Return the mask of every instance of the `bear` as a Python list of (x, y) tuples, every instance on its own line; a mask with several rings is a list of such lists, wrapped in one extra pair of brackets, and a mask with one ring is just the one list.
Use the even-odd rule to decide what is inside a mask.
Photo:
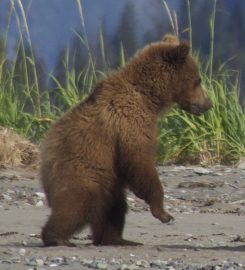
[(123, 232), (127, 210), (126, 191), (130, 190), (139, 198), (148, 203), (152, 216), (167, 224), (173, 217), (164, 209), (164, 191), (159, 179), (155, 164), (155, 157), (157, 141), (157, 120), (158, 116), (168, 111), (173, 104), (178, 104), (183, 110), (198, 116), (210, 109), (212, 104), (201, 85), (201, 80), (196, 62), (189, 53), (190, 49), (188, 42), (180, 40), (176, 36), (168, 34), (160, 41), (149, 44), (141, 50), (127, 63), (117, 70), (112, 71), (104, 78), (97, 82), (92, 92), (82, 101), (66, 112), (49, 130), (42, 144), (41, 151), (40, 178), (51, 212), (47, 222), (42, 231), (41, 236), (45, 246), (55, 246), (59, 245), (74, 246), (70, 241), (71, 237), (88, 225), (91, 229), (93, 245), (137, 245), (141, 244), (123, 238)]

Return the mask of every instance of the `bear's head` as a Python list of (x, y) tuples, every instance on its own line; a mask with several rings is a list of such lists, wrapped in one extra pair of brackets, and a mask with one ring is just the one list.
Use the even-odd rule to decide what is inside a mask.
[(143, 59), (141, 71), (141, 78), (150, 98), (154, 99), (155, 103), (158, 99), (160, 106), (164, 107), (172, 103), (176, 103), (183, 109), (195, 115), (200, 115), (212, 107), (212, 103), (207, 96), (201, 85), (201, 79), (198, 68), (196, 63), (190, 54), (190, 47), (187, 41), (179, 41), (177, 37), (172, 35), (166, 35), (161, 42), (154, 43), (145, 48), (139, 55), (139, 59)]

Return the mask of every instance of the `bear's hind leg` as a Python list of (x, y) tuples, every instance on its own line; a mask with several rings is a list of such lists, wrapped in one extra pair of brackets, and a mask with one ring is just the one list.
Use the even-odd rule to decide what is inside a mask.
[(68, 246), (76, 246), (68, 241), (73, 234), (81, 230), (88, 222), (88, 211), (86, 210), (87, 206), (86, 202), (81, 200), (82, 197), (77, 197), (73, 191), (72, 196), (66, 193), (66, 196), (60, 196), (60, 198), (56, 200), (54, 206), (52, 206), (52, 211), (50, 216), (47, 222), (42, 231), (42, 239), (45, 246), (57, 246), (61, 245)]
[(93, 218), (91, 225), (93, 236), (93, 243), (96, 245), (140, 245), (142, 244), (133, 241), (125, 240), (122, 238), (125, 221), (125, 217), (127, 210), (127, 206), (126, 199), (124, 193), (116, 195), (117, 196), (110, 205), (107, 209), (107, 211), (101, 211), (100, 214)]

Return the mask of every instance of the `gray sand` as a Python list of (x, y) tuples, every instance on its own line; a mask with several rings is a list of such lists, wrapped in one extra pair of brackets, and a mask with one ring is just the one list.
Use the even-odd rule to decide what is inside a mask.
[(165, 204), (171, 214), (175, 216), (175, 221), (170, 224), (164, 224), (152, 217), (148, 209), (147, 205), (130, 193), (128, 195), (128, 202), (130, 209), (127, 219), (124, 237), (128, 239), (143, 243), (143, 246), (131, 247), (96, 247), (91, 244), (89, 231), (87, 228), (71, 240), (78, 246), (73, 248), (63, 247), (54, 247), (44, 248), (40, 239), (40, 231), (47, 218), (49, 212), (39, 184), (37, 178), (36, 172), (21, 170), (0, 169), (0, 269), (63, 269), (137, 269), (141, 268), (154, 269), (245, 269), (245, 171), (241, 169), (216, 166), (204, 171), (196, 167), (171, 167), (158, 167), (161, 179), (164, 183), (166, 194)]

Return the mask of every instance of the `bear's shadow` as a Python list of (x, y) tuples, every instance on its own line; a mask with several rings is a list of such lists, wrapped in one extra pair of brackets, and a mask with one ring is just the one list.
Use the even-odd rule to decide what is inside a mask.
[[(119, 247), (123, 247), (133, 249), (140, 249), (143, 247), (149, 247), (157, 250), (158, 251), (163, 251), (167, 249), (174, 250), (185, 250), (183, 249), (197, 251), (205, 250), (209, 250), (237, 252), (244, 252), (245, 250), (245, 245), (233, 246), (222, 246), (202, 247), (198, 247), (190, 245), (179, 245), (173, 244), (171, 245), (151, 245), (133, 246), (135, 247), (129, 246), (117, 246)], [(5, 248), (14, 248), (12, 247), (19, 248), (45, 248), (43, 244), (41, 243), (29, 243), (25, 245), (22, 244), (18, 242), (11, 242), (13, 243), (5, 244), (0, 244), (0, 247)], [(76, 249), (83, 248), (96, 248), (98, 247), (94, 247), (92, 243), (86, 243), (82, 244), (78, 244), (73, 248), (78, 248)], [(97, 246), (100, 248), (108, 248), (113, 246)], [(63, 246), (63, 248), (69, 248), (64, 246)], [(54, 248), (56, 247), (52, 247), (50, 248)]]

